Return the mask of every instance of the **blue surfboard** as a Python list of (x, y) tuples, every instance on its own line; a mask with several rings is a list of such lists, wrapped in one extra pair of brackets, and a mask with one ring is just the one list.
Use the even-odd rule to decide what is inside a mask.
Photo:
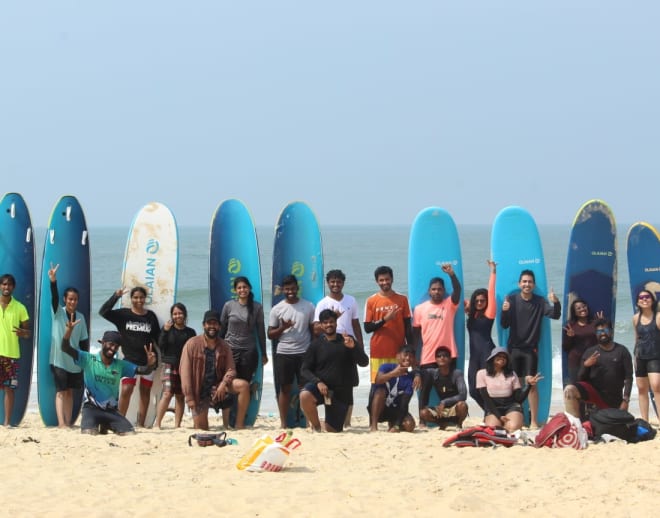
[[(451, 296), (453, 290), (451, 280), (441, 269), (442, 263), (450, 263), (462, 287), (463, 283), (463, 267), (459, 236), (454, 220), (446, 210), (438, 207), (429, 207), (419, 212), (412, 224), (409, 240), (408, 267), (408, 294), (411, 310), (421, 303), (429, 299), (428, 291), (430, 278), (439, 277), (444, 280), (447, 297)], [(456, 369), (464, 370), (465, 348), (465, 316), (461, 299), (453, 324), (458, 356), (456, 360)], [(429, 403), (433, 407), (440, 403), (436, 390), (432, 390)], [(419, 361), (421, 351), (417, 351)]]
[[(491, 237), (491, 259), (497, 263), (496, 295), (497, 307), (497, 328), (499, 345), (506, 347), (509, 332), (500, 326), (501, 307), (505, 297), (519, 292), (518, 282), (522, 270), (528, 269), (534, 272), (536, 282), (535, 293), (547, 299), (548, 292), (545, 263), (540, 236), (535, 221), (529, 212), (522, 207), (510, 206), (500, 211), (494, 220)], [(544, 377), (538, 384), (539, 403), (538, 410), (538, 420), (541, 424), (547, 420), (550, 408), (552, 389), (552, 343), (549, 319), (544, 318), (538, 348), (538, 371)], [(526, 411), (526, 422), (530, 421)]]
[[(617, 276), (617, 256), (616, 223), (610, 207), (602, 200), (591, 200), (583, 204), (576, 214), (570, 234), (565, 273), (563, 322), (565, 326), (570, 318), (570, 305), (578, 298), (583, 299), (588, 305), (592, 314), (602, 311), (605, 318), (615, 321)], [(562, 377), (564, 386), (570, 381), (568, 366), (568, 351), (562, 351)]]
[(642, 289), (646, 289), (656, 294), (656, 300), (660, 295), (660, 234), (651, 224), (644, 222), (637, 222), (630, 227), (627, 234), (627, 255), (630, 284), (630, 290), (633, 312), (637, 312), (637, 296)]
[[(11, 426), (17, 426), (21, 423), (28, 405), (33, 367), (35, 326), (35, 255), (32, 223), (27, 205), (21, 195), (17, 193), (6, 193), (0, 202), (0, 274), (9, 273), (16, 278), (16, 286), (12, 296), (26, 307), (32, 329), (31, 338), (20, 338), (20, 354), (18, 380), (18, 385), (15, 395), (14, 406), (10, 420)], [(5, 414), (4, 405), (4, 398), (0, 396), (0, 418), (4, 419)]]
[[(303, 202), (297, 201), (287, 205), (280, 214), (275, 230), (272, 273), (272, 307), (283, 299), (283, 294), (280, 283), (284, 276), (291, 274), (295, 275), (299, 284), (299, 297), (316, 304), (323, 298), (324, 292), (322, 241), (319, 226), (316, 217), (308, 205)], [(286, 422), (289, 427), (306, 427), (306, 421), (299, 405), (299, 401), (297, 383), (293, 383), (290, 406)], [(277, 345), (273, 340), (273, 351), (272, 358), (274, 359)], [(276, 397), (278, 393), (277, 381), (275, 379)]]
[[(212, 219), (210, 238), (209, 282), (210, 300), (210, 307), (220, 312), (226, 302), (237, 298), (233, 286), (234, 279), (239, 276), (247, 277), (251, 283), (255, 301), (262, 304), (263, 298), (260, 260), (257, 236), (253, 220), (246, 206), (238, 199), (227, 199), (219, 205)], [(257, 369), (251, 381), (252, 394), (245, 422), (246, 426), (253, 426), (259, 412), (263, 383), (263, 369), (261, 351), (258, 347)], [(235, 421), (235, 406), (229, 419), (233, 427)]]
[[(53, 320), (50, 285), (48, 271), (51, 265), (59, 265), (57, 272), (57, 282), (61, 306), (65, 288), (74, 287), (79, 291), (79, 301), (77, 311), (84, 315), (89, 336), (91, 287), (90, 272), (90, 252), (87, 227), (83, 210), (76, 198), (72, 196), (62, 196), (56, 204), (51, 213), (45, 238), (41, 274), (37, 344), (37, 356), (38, 396), (39, 410), (45, 426), (57, 426), (58, 422), (54, 401), (56, 391), (52, 372), (50, 368), (51, 336)], [(78, 389), (74, 396), (72, 423), (76, 420), (80, 410), (83, 391)]]

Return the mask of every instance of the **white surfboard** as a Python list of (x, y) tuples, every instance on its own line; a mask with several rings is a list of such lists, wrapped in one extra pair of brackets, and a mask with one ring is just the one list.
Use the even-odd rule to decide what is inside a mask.
[[(122, 288), (129, 290), (137, 286), (143, 286), (147, 292), (145, 307), (153, 311), (157, 316), (161, 327), (169, 317), (170, 308), (176, 299), (178, 268), (178, 232), (175, 218), (169, 208), (159, 202), (151, 202), (143, 207), (134, 218), (128, 236), (122, 272)], [(150, 401), (144, 426), (151, 427), (155, 421), (157, 405), (162, 393), (162, 363), (155, 372)], [(126, 416), (134, 425), (137, 421), (137, 416), (139, 401), (139, 387), (135, 387)], [(131, 307), (130, 294), (126, 292), (121, 300), (121, 307)]]

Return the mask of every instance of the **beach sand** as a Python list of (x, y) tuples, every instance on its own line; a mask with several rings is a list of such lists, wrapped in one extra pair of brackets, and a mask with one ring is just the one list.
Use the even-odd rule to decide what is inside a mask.
[[(434, 430), (390, 434), (383, 423), (378, 433), (369, 433), (367, 417), (353, 417), (353, 426), (342, 434), (314, 433), (297, 428), (294, 434), (303, 444), (293, 452), (284, 471), (256, 473), (238, 470), (235, 464), (264, 433), (274, 436), (280, 432), (276, 418), (259, 418), (255, 428), (228, 433), (239, 444), (222, 447), (188, 447), (188, 436), (194, 433), (188, 413), (181, 429), (173, 429), (170, 415), (166, 416), (163, 429), (140, 429), (137, 434), (122, 437), (111, 434), (100, 436), (82, 435), (78, 427), (68, 430), (44, 427), (37, 413), (28, 413), (19, 428), (0, 428), (0, 454), (4, 461), (3, 493), (5, 514), (12, 516), (154, 516), (185, 512), (194, 515), (222, 515), (275, 517), (372, 515), (384, 511), (391, 515), (494, 516), (648, 516), (657, 510), (655, 499), (660, 483), (660, 439), (634, 445), (620, 443), (598, 444), (581, 451), (522, 446), (490, 448), (442, 448), (442, 441), (455, 432)], [(210, 413), (211, 431), (220, 431), (220, 418)]]

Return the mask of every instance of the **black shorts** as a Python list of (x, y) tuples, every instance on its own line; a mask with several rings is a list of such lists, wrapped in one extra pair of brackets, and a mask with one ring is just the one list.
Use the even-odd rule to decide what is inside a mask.
[(635, 363), (635, 377), (648, 377), (648, 373), (660, 373), (660, 359), (642, 359), (636, 358)]
[(259, 358), (258, 353), (256, 349), (250, 350), (246, 350), (232, 349), (232, 353), (238, 378), (251, 382), (256, 371)]
[(317, 406), (323, 404), (325, 408), (325, 422), (338, 432), (342, 432), (349, 404), (348, 403), (349, 395), (352, 395), (352, 388), (338, 388), (333, 391), (332, 397), (330, 405), (325, 405), (324, 398), (318, 389), (317, 384), (313, 383), (307, 383), (302, 390), (307, 391), (314, 395)]
[[(495, 405), (497, 409), (501, 416), (505, 416), (511, 412), (518, 412), (522, 414), (523, 410), (521, 404), (516, 402), (511, 399), (505, 398), (492, 398)], [(492, 411), (491, 413), (486, 406), (485, 416), (494, 415)]]
[(301, 370), (304, 354), (282, 354), (276, 353), (274, 362), (274, 371), (276, 382), (280, 387), (290, 385), (292, 385), (296, 378), (298, 385), (302, 385)]
[(523, 349), (512, 347), (509, 351), (511, 357), (512, 367), (517, 376), (523, 378), (526, 376), (532, 376), (536, 374), (538, 369), (538, 356), (535, 350), (529, 349)]
[(56, 392), (65, 391), (71, 389), (82, 389), (83, 385), (83, 372), (73, 373), (69, 372), (64, 369), (51, 365), (50, 365), (53, 375)]
[(100, 425), (105, 425), (111, 430), (116, 433), (129, 433), (134, 431), (133, 427), (126, 417), (122, 416), (117, 410), (103, 410), (89, 403), (85, 403), (82, 408), (81, 431), (90, 430), (98, 430)]

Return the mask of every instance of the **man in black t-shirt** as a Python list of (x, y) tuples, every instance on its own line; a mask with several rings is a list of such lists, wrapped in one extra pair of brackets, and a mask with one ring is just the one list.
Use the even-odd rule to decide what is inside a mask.
[(626, 347), (612, 341), (613, 333), (611, 322), (600, 318), (595, 324), (595, 329), (598, 345), (588, 348), (583, 354), (577, 382), (573, 385), (567, 385), (564, 390), (564, 399), (566, 412), (580, 418), (580, 402), (590, 403), (598, 408), (618, 408), (627, 411), (632, 387), (633, 375), (632, 358)]

